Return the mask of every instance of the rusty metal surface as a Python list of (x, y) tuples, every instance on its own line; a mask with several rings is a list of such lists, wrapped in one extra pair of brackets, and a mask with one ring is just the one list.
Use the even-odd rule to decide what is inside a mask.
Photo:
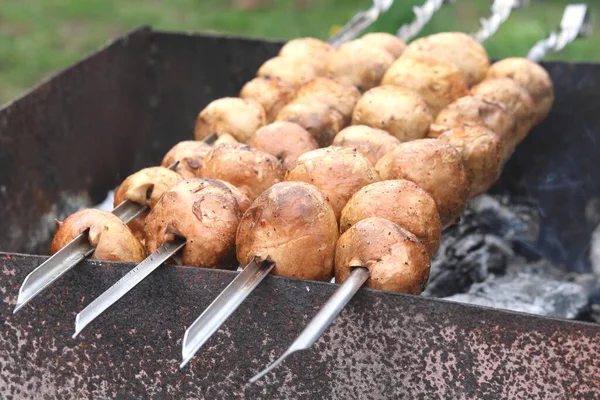
[(178, 369), (183, 331), (232, 279), (234, 272), (165, 266), (125, 297), (121, 306), (112, 308), (76, 339), (71, 338), (75, 313), (131, 268), (130, 264), (88, 261), (62, 278), (58, 284), (27, 306), (22, 314), (11, 315), (20, 282), (44, 258), (0, 253), (0, 314), (2, 321), (0, 339), (0, 392), (3, 398), (61, 398), (129, 399), (150, 398), (321, 398), (334, 399), (430, 398), (475, 399), (528, 398), (551, 399), (579, 398), (597, 399), (600, 393), (600, 326), (556, 320), (469, 306), (437, 300), (362, 289), (311, 351), (293, 354), (279, 369), (253, 385), (246, 383), (247, 379), (280, 354), (334, 290), (334, 285), (273, 277), (268, 278), (182, 371)]

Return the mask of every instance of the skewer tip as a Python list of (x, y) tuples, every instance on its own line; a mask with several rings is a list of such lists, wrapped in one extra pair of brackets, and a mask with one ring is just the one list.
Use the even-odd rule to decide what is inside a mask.
[(254, 383), (263, 377), (268, 373), (270, 372), (278, 366), (291, 354), (297, 350), (288, 351), (290, 350), (288, 350), (270, 365), (257, 374), (251, 378), (249, 379), (249, 383)]
[(73, 339), (75, 339), (81, 332), (85, 327), (86, 325), (81, 326), (80, 321), (80, 314), (77, 314), (75, 322), (75, 332), (72, 336)]
[(17, 313), (19, 311), (24, 307), (25, 303), (20, 302), (18, 301), (16, 306), (15, 307), (13, 311), (13, 315)]

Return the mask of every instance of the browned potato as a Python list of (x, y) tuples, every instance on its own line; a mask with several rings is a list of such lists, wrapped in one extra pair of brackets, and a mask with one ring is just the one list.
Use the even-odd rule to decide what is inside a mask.
[(417, 39), (410, 43), (407, 47), (403, 55), (410, 55), (416, 52), (421, 53), (428, 53), (434, 57), (438, 58), (442, 58), (454, 63), (464, 74), (469, 87), (478, 83), (484, 79), (490, 66), (490, 60), (483, 46), (473, 38), (467, 34), (460, 32), (443, 32)]
[(387, 70), (382, 80), (382, 85), (394, 85), (410, 89), (418, 93), (427, 104), (434, 117), (445, 107), (457, 99), (468, 94), (468, 86), (464, 75), (454, 63), (441, 58), (436, 58), (427, 54), (414, 53), (397, 59), (392, 66)]
[(420, 139), (400, 144), (396, 149), (382, 157), (376, 165), (376, 169), (383, 180), (396, 179), (404, 179), (414, 182), (429, 193), (435, 200), (443, 228), (450, 225), (464, 212), (469, 196), (469, 183), (460, 152), (444, 141), (433, 139)]
[(396, 36), (385, 32), (374, 32), (372, 33), (368, 33), (364, 35), (360, 38), (361, 41), (372, 47), (382, 48), (392, 55), (395, 59), (401, 56), (404, 51), (406, 47), (406, 44)]
[(335, 137), (332, 144), (334, 146), (344, 147), (354, 149), (368, 160), (374, 166), (381, 157), (392, 150), (401, 143), (397, 138), (389, 134), (385, 131), (376, 128), (372, 128), (364, 125), (352, 125), (340, 131)]
[(363, 92), (372, 88), (378, 85), (386, 70), (390, 67), (394, 60), (393, 56), (385, 50), (373, 46), (367, 42), (363, 42), (360, 40), (353, 40), (342, 45), (330, 56), (327, 65), (327, 75), (336, 79), (343, 83), (354, 85)]
[(533, 123), (537, 124), (546, 118), (550, 111), (554, 100), (554, 90), (553, 83), (547, 71), (540, 65), (534, 62), (524, 58), (508, 58), (497, 62), (492, 65), (487, 73), (487, 78), (497, 78), (506, 77), (512, 79), (528, 91), (534, 103), (536, 117)]
[(294, 99), (309, 98), (315, 98), (320, 100), (331, 106), (344, 116), (344, 118), (350, 121), (354, 108), (361, 95), (359, 91), (352, 85), (342, 83), (332, 78), (321, 77), (317, 77), (299, 88)]
[(438, 250), (441, 238), (442, 225), (435, 201), (426, 191), (413, 182), (405, 180), (386, 180), (365, 186), (355, 193), (342, 210), (340, 221), (340, 233), (344, 232), (359, 221), (371, 217), (380, 217), (388, 220), (415, 235), (427, 250), (429, 255), (433, 256)]
[(293, 168), (299, 155), (318, 148), (318, 144), (309, 132), (298, 124), (286, 121), (278, 121), (260, 128), (248, 141), (248, 145), (271, 154), (281, 160), (283, 167), (287, 170)]
[(276, 183), (283, 180), (284, 174), (284, 168), (276, 157), (266, 152), (251, 147), (247, 145), (235, 144), (223, 144), (214, 147), (206, 156), (201, 171), (202, 177), (218, 179), (228, 182), (237, 188), (252, 201), (266, 189)]
[(430, 261), (429, 256), (425, 248), (414, 235), (388, 220), (377, 217), (371, 217), (360, 221), (345, 232), (340, 238), (336, 246), (335, 259), (335, 277), (336, 283), (343, 283), (350, 275), (354, 267), (366, 267), (370, 272), (370, 278), (365, 282), (366, 287), (382, 290), (418, 295), (423, 291), (429, 278), (430, 268)]
[[(460, 127), (466, 124), (471, 124), (483, 126), (491, 130), (498, 135), (502, 143), (504, 160), (508, 159), (513, 152), (517, 142), (517, 137), (516, 122), (514, 116), (507, 106), (503, 104), (486, 100), (478, 96), (469, 95), (461, 98), (451, 104), (440, 112), (436, 119), (435, 124), (451, 128)], [(431, 130), (428, 137), (434, 137), (435, 133)], [(438, 126), (435, 132), (441, 132)]]
[(527, 135), (534, 123), (536, 119), (534, 102), (528, 92), (516, 82), (508, 78), (499, 78), (495, 79), (486, 79), (471, 89), (471, 94), (476, 95), (486, 100), (506, 105), (515, 118), (517, 134), (516, 143), (520, 143)]
[(352, 125), (364, 125), (384, 130), (397, 138), (402, 142), (408, 141), (425, 137), (433, 120), (430, 110), (424, 100), (412, 90), (394, 86), (387, 85), (374, 88), (364, 93), (356, 105), (353, 114)]
[(239, 225), (236, 242), (238, 260), (242, 265), (246, 265), (255, 259), (263, 260), (269, 258), (276, 264), (271, 273), (281, 276), (304, 279), (324, 281), (330, 280), (333, 274), (333, 258), (338, 234), (337, 223), (331, 206), (325, 199), (322, 193), (313, 186), (302, 182), (283, 182), (274, 185), (258, 197), (244, 214)]
[(296, 59), (299, 62), (307, 63), (313, 66), (317, 75), (324, 75), (326, 71), (326, 66), (328, 58), (333, 54), (334, 49), (330, 44), (318, 39), (310, 37), (292, 39), (285, 44), (284, 44), (279, 53), (279, 56)]
[(343, 116), (333, 107), (322, 100), (309, 97), (304, 97), (295, 100), (284, 107), (276, 117), (276, 121), (286, 121), (295, 123), (301, 126), (310, 133), (321, 147), (330, 145), (333, 139), (338, 132), (345, 127), (345, 121)]
[(145, 230), (146, 244), (149, 252), (153, 252), (166, 242), (173, 241), (176, 236), (184, 238), (187, 243), (181, 252), (181, 259), (173, 260), (180, 264), (190, 266), (209, 268), (236, 268), (235, 257), (235, 235), (242, 213), (240, 206), (228, 186), (217, 180), (196, 178), (189, 178), (179, 183), (167, 191), (148, 215)]
[(380, 180), (379, 176), (370, 162), (355, 150), (341, 147), (330, 146), (305, 153), (299, 156), (295, 167), (286, 173), (285, 181), (301, 181), (309, 183), (315, 186), (324, 194), (326, 199), (331, 203), (336, 219), (339, 219), (341, 211), (352, 195), (362, 187)]
[(146, 254), (144, 247), (123, 221), (110, 212), (94, 209), (84, 209), (69, 216), (62, 222), (56, 221), (58, 229), (51, 244), (50, 254), (54, 254), (75, 238), (89, 229), (87, 236), (89, 243), (96, 249), (90, 258), (104, 260), (130, 262), (140, 262), (145, 258)]
[[(184, 179), (183, 175), (164, 167), (150, 167), (141, 170), (129, 176), (123, 181), (114, 194), (114, 206), (116, 207), (124, 201), (129, 200), (135, 203), (143, 205), (148, 205), (151, 210), (154, 207), (164, 192)], [(143, 241), (143, 232), (145, 221), (149, 211), (146, 211), (128, 223), (129, 227), (136, 236)]]
[(487, 128), (476, 125), (465, 125), (465, 126), (452, 129), (447, 131), (438, 137), (438, 139), (449, 143), (461, 152), (468, 179), (470, 183), (470, 196), (473, 197), (486, 191), (493, 185), (498, 178), (501, 172), (503, 160), (503, 155), (502, 144), (498, 136), (493, 132)]
[(201, 165), (205, 156), (212, 148), (211, 146), (201, 141), (190, 141), (181, 141), (171, 148), (164, 157), (161, 164), (162, 167), (168, 167), (177, 161), (179, 162), (174, 170), (184, 178), (195, 177), (199, 177)]
[(213, 101), (199, 113), (195, 126), (195, 139), (199, 141), (213, 133), (217, 133), (219, 136), (223, 134), (231, 134), (238, 142), (246, 142), (257, 129), (266, 124), (266, 116), (265, 111), (260, 104), (252, 100), (248, 100), (237, 98), (227, 97)]
[(316, 76), (318, 76), (313, 65), (306, 63), (298, 62), (298, 60), (291, 57), (285, 57), (277, 56), (264, 62), (257, 72), (257, 77), (275, 77), (279, 78), (290, 85), (295, 89), (306, 83)]
[(284, 105), (290, 102), (294, 94), (294, 89), (291, 85), (276, 77), (266, 76), (261, 76), (254, 79), (245, 84), (240, 92), (239, 97), (245, 99), (251, 99), (261, 104), (265, 110), (268, 123), (272, 122), (278, 113)]

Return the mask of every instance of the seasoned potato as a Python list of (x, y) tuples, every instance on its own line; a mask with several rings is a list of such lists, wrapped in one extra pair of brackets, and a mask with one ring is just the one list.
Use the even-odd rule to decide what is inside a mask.
[[(516, 121), (513, 114), (506, 105), (499, 103), (486, 100), (478, 96), (469, 95), (461, 98), (451, 104), (440, 112), (436, 119), (435, 124), (451, 128), (460, 127), (466, 124), (471, 124), (483, 126), (491, 130), (499, 136), (502, 142), (503, 152), (503, 159), (508, 159), (512, 154), (517, 143), (517, 138)], [(435, 133), (430, 130), (429, 137), (434, 137)], [(438, 126), (436, 132), (440, 131)]]
[(498, 136), (490, 130), (484, 127), (476, 125), (467, 125), (449, 130), (439, 136), (438, 139), (447, 142), (461, 152), (466, 171), (467, 177), (470, 183), (470, 196), (473, 197), (486, 191), (493, 185), (498, 178), (501, 172), (503, 160), (503, 155), (502, 144)]
[(408, 141), (425, 137), (433, 120), (430, 110), (424, 100), (412, 90), (394, 86), (387, 85), (374, 88), (364, 93), (354, 108), (352, 125), (364, 125), (384, 130), (397, 138), (402, 142)]
[(353, 195), (341, 212), (340, 225), (340, 233), (344, 232), (361, 220), (371, 217), (380, 217), (388, 220), (415, 235), (427, 250), (429, 255), (433, 256), (438, 250), (441, 238), (442, 225), (435, 201), (426, 191), (413, 182), (401, 179), (399, 180), (389, 180), (378, 182), (365, 186)]
[(360, 221), (345, 232), (340, 238), (336, 246), (335, 259), (335, 277), (336, 283), (342, 283), (348, 278), (355, 267), (364, 267), (370, 271), (370, 277), (364, 285), (369, 288), (418, 295), (423, 291), (429, 278), (430, 268), (430, 258), (425, 248), (414, 235), (388, 220), (377, 217), (371, 217)]
[(383, 180), (398, 179), (404, 179), (414, 182), (429, 193), (435, 200), (443, 228), (450, 225), (464, 212), (469, 196), (469, 183), (460, 152), (451, 145), (443, 141), (434, 139), (421, 139), (400, 144), (396, 149), (382, 157), (376, 165), (376, 169)]
[(266, 124), (266, 116), (265, 111), (260, 104), (252, 100), (248, 100), (237, 98), (226, 97), (219, 99), (213, 101), (200, 112), (197, 118), (195, 126), (195, 139), (199, 141), (213, 133), (222, 134), (231, 134), (238, 142), (245, 142), (257, 129)]
[(372, 128), (364, 125), (352, 125), (340, 131), (335, 137), (332, 144), (334, 146), (344, 147), (354, 149), (368, 160), (374, 166), (381, 157), (392, 150), (401, 143), (397, 138), (389, 134), (385, 131), (376, 128)]
[(276, 183), (283, 180), (284, 174), (284, 168), (276, 157), (266, 152), (251, 147), (247, 145), (235, 144), (223, 144), (214, 147), (206, 156), (201, 171), (202, 177), (222, 180), (228, 182), (237, 188), (252, 201), (266, 189)]
[(350, 121), (356, 102), (360, 99), (361, 95), (359, 91), (352, 85), (342, 83), (332, 78), (319, 77), (312, 80), (299, 88), (294, 99), (309, 98), (315, 98), (320, 100), (331, 106), (344, 116), (344, 118)]
[[(123, 181), (114, 194), (114, 208), (124, 201), (129, 200), (135, 203), (143, 205), (148, 205), (150, 209), (153, 208), (165, 191), (172, 187), (185, 178), (181, 174), (164, 167), (150, 167), (141, 170), (129, 176)], [(149, 211), (146, 211), (128, 223), (128, 225), (137, 238), (143, 241), (143, 232), (145, 221)]]
[(283, 182), (274, 185), (258, 197), (244, 214), (238, 228), (236, 242), (238, 260), (243, 266), (256, 259), (263, 260), (268, 258), (276, 263), (272, 273), (276, 275), (310, 280), (329, 281), (333, 274), (333, 258), (338, 234), (337, 223), (331, 206), (318, 189), (309, 184), (301, 182)]
[(336, 219), (339, 219), (341, 211), (351, 196), (364, 186), (380, 180), (379, 176), (369, 161), (354, 150), (341, 147), (330, 146), (305, 153), (299, 156), (295, 167), (286, 173), (285, 181), (301, 181), (309, 183), (315, 186), (324, 194), (326, 199), (331, 203)]
[(547, 71), (540, 65), (534, 62), (524, 58), (508, 58), (497, 62), (492, 65), (487, 73), (487, 78), (500, 78), (504, 77), (512, 79), (528, 91), (534, 103), (536, 117), (533, 124), (537, 124), (545, 119), (551, 110), (554, 99), (554, 90), (553, 83)]
[(319, 99), (315, 99), (311, 97), (305, 97), (294, 100), (284, 107), (276, 117), (276, 121), (286, 121), (295, 123), (301, 126), (309, 132), (321, 147), (330, 145), (333, 139), (338, 132), (345, 127), (345, 120), (342, 114), (337, 111), (334, 107)]
[(191, 141), (183, 141), (178, 143), (169, 150), (162, 160), (161, 166), (166, 168), (178, 161), (178, 163), (174, 171), (178, 173), (184, 178), (195, 177), (199, 177), (202, 163), (205, 156), (212, 148), (211, 146), (201, 141), (189, 140)]
[(298, 62), (298, 60), (290, 57), (277, 56), (264, 62), (257, 72), (257, 77), (275, 77), (279, 78), (290, 85), (295, 89), (306, 83), (312, 79), (317, 75), (315, 68), (311, 64), (307, 63)]
[(280, 159), (285, 169), (288, 170), (294, 166), (299, 155), (318, 148), (318, 144), (309, 132), (299, 125), (295, 123), (286, 121), (278, 121), (260, 128), (248, 141), (248, 145), (271, 154)]
[(144, 247), (123, 221), (110, 212), (94, 209), (84, 209), (69, 216), (62, 222), (56, 221), (58, 229), (51, 244), (50, 254), (54, 254), (75, 238), (87, 230), (87, 236), (89, 243), (96, 249), (90, 258), (104, 260), (130, 262), (140, 262), (145, 258), (146, 254)]
[(268, 76), (262, 76), (253, 79), (244, 85), (240, 92), (239, 97), (243, 99), (250, 99), (255, 101), (262, 105), (266, 113), (267, 122), (272, 122), (283, 106), (291, 101), (294, 95), (294, 88), (280, 78)]
[(414, 91), (419, 94), (429, 107), (434, 118), (444, 107), (468, 93), (468, 86), (464, 75), (455, 64), (442, 58), (437, 58), (427, 54), (414, 53), (397, 59), (383, 76), (382, 85), (391, 85), (400, 86)]
[(213, 147), (221, 144), (230, 143), (241, 143), (235, 139), (232, 135), (226, 133), (222, 133), (224, 134), (219, 135), (215, 142), (214, 141)]
[(359, 40), (353, 40), (342, 45), (329, 57), (327, 65), (327, 75), (336, 79), (343, 83), (354, 85), (362, 92), (370, 89), (378, 85), (385, 72), (394, 61), (394, 57), (385, 50), (373, 46), (367, 42)]
[(533, 124), (536, 119), (534, 102), (528, 92), (516, 82), (508, 78), (499, 78), (495, 79), (486, 79), (471, 89), (471, 94), (493, 102), (505, 104), (512, 113), (515, 118), (517, 135), (516, 142), (518, 144), (526, 137)]
[(385, 50), (395, 58), (395, 59), (401, 56), (404, 51), (406, 47), (406, 44), (396, 36), (385, 32), (372, 32), (364, 35), (360, 38), (361, 42), (366, 43), (368, 46), (373, 47), (381, 48)]
[[(179, 183), (170, 189), (163, 195), (147, 217), (145, 229), (145, 238), (148, 251), (152, 253), (165, 243), (172, 241), (177, 237), (185, 238), (186, 244), (181, 253), (181, 259), (173, 260), (180, 264), (190, 266), (209, 268), (223, 268), (228, 269), (236, 267), (235, 256), (235, 235), (242, 213), (241, 207), (229, 186), (220, 181), (211, 179), (189, 178)], [(247, 204), (250, 200), (243, 200)]]
[(296, 59), (298, 62), (307, 63), (313, 67), (317, 75), (324, 75), (326, 71), (326, 66), (328, 58), (333, 54), (334, 49), (330, 44), (318, 39), (310, 37), (292, 39), (285, 44), (284, 44), (279, 53), (279, 56), (283, 57)]
[(420, 38), (415, 40), (408, 45), (403, 55), (411, 55), (414, 53), (427, 53), (436, 58), (442, 58), (454, 63), (464, 74), (469, 87), (478, 83), (484, 79), (490, 66), (490, 60), (483, 46), (469, 35), (461, 32), (443, 32)]

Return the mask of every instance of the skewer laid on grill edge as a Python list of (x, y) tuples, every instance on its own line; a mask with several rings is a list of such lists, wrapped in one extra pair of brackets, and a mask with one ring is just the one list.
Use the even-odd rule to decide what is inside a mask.
[(547, 54), (561, 51), (564, 47), (578, 38), (587, 37), (591, 35), (592, 31), (592, 24), (590, 19), (588, 6), (584, 3), (578, 4), (570, 4), (566, 6), (561, 21), (558, 33), (553, 32), (546, 38), (536, 43), (528, 53), (527, 58), (533, 61), (539, 61), (544, 58)]
[[(88, 241), (87, 230), (76, 237), (26, 276), (20, 288), (15, 309), (12, 313), (16, 313), (54, 282), (86, 258), (93, 254), (96, 249)], [(130, 222), (148, 209), (148, 205), (142, 205), (129, 200), (125, 200), (113, 209), (112, 213), (126, 223)], [(211, 146), (218, 138), (216, 134), (212, 134), (203, 141)], [(177, 165), (177, 161), (168, 167), (173, 170)]]
[(509, 17), (513, 9), (525, 7), (529, 5), (529, 0), (494, 0), (491, 9), (493, 14), (487, 19), (480, 19), (481, 26), (480, 30), (473, 34), (472, 35), (476, 40), (482, 43), (488, 40), (492, 35), (496, 33), (499, 28)]
[[(249, 379), (249, 383), (254, 383), (281, 364), (287, 357), (295, 352), (302, 350), (308, 350), (327, 329), (347, 304), (369, 278), (370, 274), (367, 268), (355, 266), (349, 277), (341, 284), (320, 310), (283, 354), (259, 373)], [(575, 16), (576, 20), (580, 22), (580, 30), (585, 28), (583, 26), (586, 20), (580, 16)], [(566, 25), (573, 27), (579, 25), (571, 23)], [(563, 22), (567, 13), (567, 9), (563, 17)], [(572, 33), (569, 37), (573, 37), (572, 42), (575, 38)], [(587, 27), (587, 32), (589, 32), (590, 27)]]
[(433, 15), (445, 4), (452, 3), (456, 0), (427, 0), (421, 7), (413, 7), (413, 11), (415, 15), (415, 19), (411, 23), (405, 24), (398, 29), (396, 36), (406, 43), (415, 37), (433, 17)]
[[(205, 335), (202, 344), (212, 335), (254, 289), (269, 273), (274, 266), (272, 262), (265, 260), (261, 262), (253, 262), (249, 264), (234, 278), (230, 284), (205, 311), (196, 321), (201, 320), (198, 324), (194, 323), (186, 332), (187, 343), (184, 339), (184, 345), (199, 342), (193, 332), (199, 332)], [(125, 275), (118, 281), (84, 308), (76, 317), (74, 338), (88, 325), (159, 267), (168, 259), (173, 256), (185, 246), (185, 239), (177, 238), (171, 242), (165, 243)], [(351, 26), (342, 37), (336, 37), (328, 40), (329, 44), (337, 43), (341, 45), (341, 40), (351, 40), (360, 35), (367, 26), (362, 23), (355, 23), (350, 22), (346, 26)], [(392, 2), (391, 0), (385, 1), (374, 1), (374, 6), (381, 7), (380, 3), (385, 3), (389, 9)], [(204, 331), (198, 327), (206, 321), (212, 326)], [(201, 346), (190, 353), (190, 359)], [(225, 291), (230, 295), (222, 296)], [(184, 346), (188, 351), (190, 346)]]
[(393, 0), (373, 0), (373, 4), (369, 9), (359, 12), (333, 36), (327, 42), (333, 46), (336, 47), (346, 42), (354, 39), (376, 21), (380, 15), (388, 11), (393, 3)]

